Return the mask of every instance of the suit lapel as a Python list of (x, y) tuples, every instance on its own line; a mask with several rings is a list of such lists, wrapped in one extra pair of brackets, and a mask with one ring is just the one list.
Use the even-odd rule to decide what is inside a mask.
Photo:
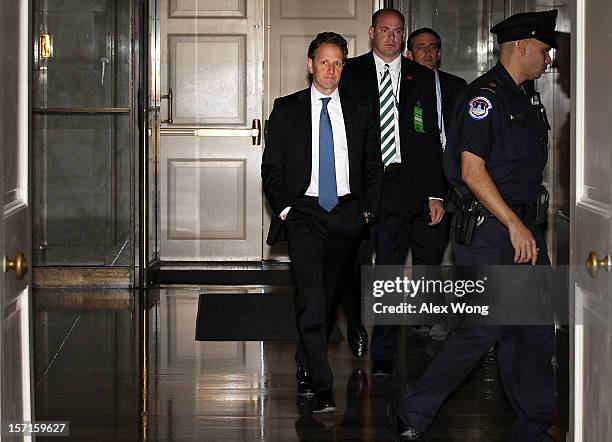
[(298, 98), (297, 119), (299, 128), (302, 133), (304, 145), (304, 160), (306, 167), (306, 175), (309, 180), (312, 172), (312, 127), (311, 104), (311, 93), (310, 88), (304, 90), (299, 94)]
[(358, 117), (355, 112), (357, 108), (356, 103), (354, 103), (350, 95), (347, 94), (340, 90), (340, 98), (345, 130), (349, 163), (349, 175), (351, 170), (354, 170), (355, 165), (353, 164), (357, 157), (357, 153), (355, 152), (356, 146), (353, 137), (355, 133), (353, 129)]
[(349, 153), (351, 149), (351, 141), (349, 136), (352, 132), (352, 127), (354, 118), (352, 118), (354, 110), (350, 97), (345, 93), (341, 90), (340, 95), (341, 106), (343, 115)]
[(401, 71), (401, 76), (400, 97), (403, 93), (406, 96), (410, 95), (412, 88), (413, 81), (412, 80), (412, 73), (410, 67), (410, 62), (407, 58), (402, 56)]
[(442, 103), (442, 113), (444, 122), (446, 129), (450, 123), (449, 119), (450, 113), (452, 110), (450, 105), (451, 101), (449, 95), (448, 85), (444, 72), (438, 71), (440, 83), (440, 87)]
[(364, 83), (369, 88), (369, 92), (372, 99), (378, 102), (379, 96), (378, 83), (378, 79), (376, 71), (376, 66), (374, 58), (373, 52), (370, 52), (365, 59), (365, 62), (362, 66), (362, 76)]

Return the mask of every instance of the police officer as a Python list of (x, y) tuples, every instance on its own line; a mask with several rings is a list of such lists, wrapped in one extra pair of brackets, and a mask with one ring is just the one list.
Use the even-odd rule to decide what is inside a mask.
[[(550, 50), (557, 47), (554, 36), (557, 10), (543, 12), (515, 14), (493, 27), (500, 49), (499, 63), (471, 84), (460, 98), (451, 124), (444, 162), (445, 171), (449, 180), (459, 188), (460, 198), (473, 203), (457, 205), (464, 207), (480, 207), (476, 223), (453, 223), (453, 247), (456, 263), (462, 265), (511, 265), (515, 264), (550, 265), (544, 238), (538, 224), (543, 221), (546, 195), (542, 188), (543, 170), (546, 162), (548, 121), (538, 95), (529, 86), (531, 81), (541, 76), (551, 62)], [(504, 388), (516, 416), (512, 434), (512, 441), (554, 441), (547, 431), (554, 419), (553, 369), (550, 362), (553, 352), (553, 326), (517, 326), (503, 325), (499, 326), (469, 326), (456, 329), (445, 342), (424, 374), (416, 381), (406, 384), (396, 406), (389, 404), (388, 415), (401, 441), (423, 439), (443, 401), (466, 377), (491, 346), (497, 344), (499, 365)], [(465, 219), (471, 214), (464, 211), (454, 218)], [(466, 224), (476, 229), (469, 232), (461, 231)]]

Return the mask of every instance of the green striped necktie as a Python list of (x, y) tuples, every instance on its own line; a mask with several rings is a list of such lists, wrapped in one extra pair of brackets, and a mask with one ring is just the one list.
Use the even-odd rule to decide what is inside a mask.
[(380, 86), (379, 90), (380, 112), (381, 146), (382, 157), (385, 167), (389, 166), (394, 160), (396, 156), (395, 123), (394, 107), (395, 99), (392, 86), (391, 77), (388, 64), (385, 64)]

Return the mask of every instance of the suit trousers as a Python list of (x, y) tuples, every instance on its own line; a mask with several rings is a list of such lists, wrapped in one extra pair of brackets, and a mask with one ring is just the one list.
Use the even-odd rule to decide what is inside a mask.
[[(388, 213), (381, 213), (381, 222), (376, 225), (375, 241), (376, 255), (376, 265), (404, 265), (410, 248), (412, 251), (412, 265), (439, 265), (443, 256), (442, 239), (445, 233), (436, 226), (429, 226), (429, 212), (425, 210), (422, 214), (400, 216)], [(389, 325), (375, 325), (372, 332), (371, 351), (371, 358), (376, 359), (392, 360), (395, 354), (397, 345), (397, 326)]]
[[(404, 385), (398, 405), (398, 415), (403, 423), (420, 431), (427, 430), (445, 399), (470, 373), (491, 346), (497, 344), (498, 363), (505, 392), (512, 406), (516, 419), (511, 439), (516, 442), (547, 441), (555, 440), (545, 432), (554, 421), (554, 374), (551, 361), (554, 350), (554, 326), (520, 326), (512, 325), (490, 326), (471, 326), (456, 328), (443, 343), (430, 365), (420, 378)], [(460, 265), (513, 265), (514, 252), (506, 227), (494, 218), (488, 218), (478, 228), (469, 247), (453, 244), (456, 263)], [(534, 221), (524, 221), (535, 238), (539, 248), (537, 265), (550, 265), (545, 242), (541, 231)]]
[[(381, 209), (376, 224), (367, 229), (361, 241), (354, 261), (353, 272), (342, 301), (342, 307), (346, 317), (348, 326), (359, 326), (362, 322), (361, 266), (371, 264), (373, 254), (376, 253), (376, 265), (404, 265), (410, 249), (412, 249), (412, 265), (441, 265), (445, 249), (448, 243), (450, 222), (445, 217), (441, 223), (435, 226), (429, 226), (430, 217), (428, 205), (424, 205), (420, 213), (399, 213), (404, 211), (392, 211)], [(390, 360), (394, 357), (397, 344), (397, 326), (383, 325), (374, 325), (371, 342), (371, 358)], [(385, 172), (385, 185), (383, 189), (383, 207), (393, 206), (393, 204), (385, 204), (384, 199), (396, 200), (395, 193), (399, 191), (397, 179), (401, 172), (391, 169)]]
[(365, 220), (356, 200), (341, 202), (329, 213), (319, 206), (315, 198), (305, 197), (295, 201), (286, 218), (285, 227), (289, 248), (292, 276), (295, 288), (295, 312), (300, 341), (295, 357), (299, 365), (312, 373), (312, 384), (315, 392), (325, 388), (331, 389), (333, 385), (333, 377), (327, 356), (327, 349), (329, 337), (334, 327), (338, 304), (344, 291), (353, 257), (365, 224)]
[(430, 216), (428, 208), (421, 214), (415, 218), (412, 230), (411, 241), (411, 246), (413, 253), (413, 265), (438, 265), (442, 264), (444, 253), (449, 242), (450, 224), (450, 217), (446, 213), (441, 222), (435, 225), (429, 225), (430, 221)]

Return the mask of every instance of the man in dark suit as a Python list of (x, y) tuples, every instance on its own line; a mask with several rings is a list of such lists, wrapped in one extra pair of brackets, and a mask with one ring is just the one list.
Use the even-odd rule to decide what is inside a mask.
[(439, 79), (440, 93), (436, 92), (438, 105), (442, 111), (441, 113), (443, 118), (439, 125), (440, 131), (443, 138), (442, 145), (444, 149), (446, 142), (445, 130), (450, 124), (453, 108), (459, 93), (467, 86), (467, 82), (462, 78), (443, 71), (439, 69), (441, 62), (442, 53), (441, 44), (441, 38), (437, 32), (430, 28), (421, 28), (412, 32), (409, 36), (407, 42), (407, 57), (432, 70)]
[(379, 203), (383, 168), (378, 140), (379, 132), (375, 117), (376, 110), (368, 100), (360, 100), (337, 88), (348, 53), (346, 40), (338, 34), (326, 32), (318, 35), (309, 46), (307, 64), (312, 77), (312, 87), (276, 100), (269, 121), (269, 138), (262, 159), (263, 188), (274, 212), (268, 242), (274, 242), (283, 227), (288, 242), (295, 293), (295, 309), (300, 341), (295, 357), (298, 363), (298, 395), (314, 395), (314, 412), (324, 412), (336, 410), (332, 391), (333, 377), (327, 356), (328, 339), (333, 329), (338, 302), (345, 287), (347, 273), (365, 225), (374, 220)]
[[(446, 144), (446, 128), (450, 126), (450, 119), (459, 93), (467, 86), (467, 82), (462, 78), (440, 70), (441, 54), (441, 38), (437, 32), (430, 28), (421, 28), (412, 32), (407, 39), (407, 57), (434, 71), (436, 83), (436, 95), (438, 122), (441, 146), (444, 151)], [(432, 253), (437, 259), (431, 264), (442, 264), (444, 253), (449, 242), (450, 220), (446, 215), (438, 225), (428, 226), (428, 218), (420, 217), (416, 222), (420, 224), (423, 234), (422, 238), (430, 245)], [(443, 324), (436, 324), (428, 330), (428, 326), (424, 329), (433, 339), (440, 340), (445, 339), (449, 331), (447, 326)]]
[[(353, 282), (343, 303), (349, 327), (347, 333), (351, 347), (356, 356), (361, 355), (354, 350), (364, 349), (363, 342), (368, 339), (359, 317), (361, 297), (359, 270), (361, 265), (370, 263), (375, 247), (377, 265), (404, 265), (410, 247), (413, 254), (413, 264), (434, 264), (434, 257), (423, 236), (422, 229), (415, 221), (423, 214), (430, 219), (425, 227), (439, 223), (444, 213), (442, 202), (444, 194), (444, 182), (437, 125), (434, 76), (430, 70), (401, 55), (405, 24), (403, 15), (395, 9), (381, 9), (374, 14), (368, 33), (372, 43), (373, 51), (348, 60), (342, 76), (341, 87), (359, 94), (378, 108), (377, 123), (381, 129), (380, 147), (385, 167), (380, 213), (376, 224), (362, 241), (357, 256)], [(372, 334), (371, 353), (373, 375), (391, 375), (393, 358), (396, 348), (396, 326), (375, 325)]]

